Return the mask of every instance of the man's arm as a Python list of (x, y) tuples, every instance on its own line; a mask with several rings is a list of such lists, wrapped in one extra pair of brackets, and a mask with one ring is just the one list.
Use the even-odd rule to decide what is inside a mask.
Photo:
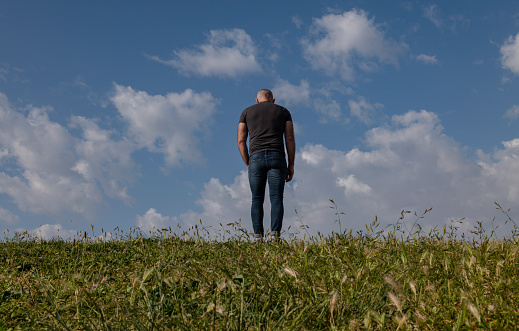
[(292, 121), (287, 121), (285, 127), (285, 139), (286, 147), (288, 158), (288, 165), (286, 181), (287, 182), (291, 181), (294, 175), (294, 164), (296, 147), (295, 146), (294, 129)]
[(248, 129), (246, 124), (242, 122), (239, 123), (238, 132), (238, 145), (240, 153), (244, 162), (247, 167), (249, 166), (249, 157), (247, 145), (246, 143), (248, 134)]

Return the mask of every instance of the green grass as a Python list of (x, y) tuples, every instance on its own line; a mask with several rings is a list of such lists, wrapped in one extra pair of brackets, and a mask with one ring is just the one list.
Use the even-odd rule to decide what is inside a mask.
[(195, 227), (190, 235), (163, 232), (149, 238), (133, 234), (104, 241), (83, 236), (72, 241), (46, 240), (20, 235), (0, 243), (0, 329), (111, 330), (213, 329), (218, 330), (291, 330), (350, 329), (385, 330), (408, 329), (429, 330), (516, 329), (519, 324), (519, 242), (513, 237), (499, 240), (485, 235), (481, 227), (474, 230), (472, 240), (457, 238), (450, 229), (423, 234), (416, 221), (410, 229), (419, 229), (415, 234), (404, 236), (402, 218), (391, 232), (376, 231), (376, 223), (365, 232), (334, 234), (305, 240), (290, 236), (279, 243), (256, 243), (249, 241), (245, 233), (235, 226), (235, 235), (219, 241), (206, 240)]

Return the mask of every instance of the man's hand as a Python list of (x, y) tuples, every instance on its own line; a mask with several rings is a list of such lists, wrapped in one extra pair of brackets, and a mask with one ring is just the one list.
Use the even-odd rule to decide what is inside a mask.
[(287, 169), (286, 182), (290, 182), (292, 179), (294, 175), (294, 168), (293, 166), (289, 166)]

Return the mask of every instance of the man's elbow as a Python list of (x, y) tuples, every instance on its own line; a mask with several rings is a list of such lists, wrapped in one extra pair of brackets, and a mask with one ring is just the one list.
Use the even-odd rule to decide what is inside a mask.
[(287, 136), (285, 139), (285, 141), (288, 147), (289, 146), (295, 145), (295, 141), (294, 137)]

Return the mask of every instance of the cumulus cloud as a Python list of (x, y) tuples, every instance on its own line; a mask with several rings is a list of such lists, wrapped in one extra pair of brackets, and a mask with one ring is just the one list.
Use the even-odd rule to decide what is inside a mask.
[[(90, 221), (96, 219), (98, 211), (108, 197), (129, 203), (133, 200), (127, 191), (138, 174), (132, 155), (136, 150), (145, 149), (154, 153), (163, 153), (167, 165), (198, 161), (202, 159), (197, 144), (200, 133), (206, 134), (218, 101), (208, 93), (197, 93), (187, 89), (181, 93), (170, 93), (165, 96), (157, 95), (153, 96), (141, 91), (136, 91), (129, 87), (115, 85), (112, 101), (119, 111), (128, 128), (120, 132), (101, 128), (97, 120), (78, 116), (71, 116), (67, 127), (49, 119), (53, 108), (28, 106), (24, 113), (12, 109), (6, 96), (0, 93), (0, 166), (0, 193), (9, 196), (21, 211), (47, 215), (57, 215), (70, 212), (81, 215)], [(0, 220), (10, 223), (18, 221), (18, 216), (4, 209), (0, 209)]]
[(218, 100), (213, 98), (209, 92), (197, 93), (187, 88), (183, 93), (170, 93), (164, 96), (160, 95), (151, 95), (143, 91), (136, 91), (130, 87), (126, 87), (115, 84), (115, 93), (111, 99), (121, 115), (128, 124), (129, 136), (136, 141), (139, 146), (147, 149), (152, 152), (164, 154), (166, 163), (170, 165), (177, 165), (183, 162), (200, 162), (203, 158), (197, 147), (199, 133), (204, 133), (210, 124), (212, 116), (216, 111)]
[(329, 98), (317, 98), (313, 100), (313, 104), (314, 108), (320, 116), (320, 122), (324, 124), (330, 121), (335, 122), (341, 124), (349, 124), (349, 119), (345, 115), (342, 110), (341, 105), (336, 100)]
[(349, 100), (348, 104), (350, 108), (350, 115), (355, 118), (367, 125), (369, 125), (373, 122), (374, 118), (377, 114), (378, 110), (383, 108), (383, 105), (379, 103), (372, 104), (368, 103), (364, 97), (360, 97), (356, 100)]
[(66, 240), (72, 238), (78, 234), (78, 232), (73, 230), (67, 230), (62, 228), (64, 227), (60, 224), (45, 224), (33, 230), (29, 233), (44, 240), (49, 240), (59, 238)]
[(502, 56), (501, 61), (503, 68), (508, 69), (514, 73), (514, 74), (519, 75), (519, 32), (515, 37), (511, 36), (507, 39), (501, 47), (500, 50)]
[(515, 119), (519, 118), (519, 105), (513, 105), (512, 108), (508, 109), (505, 114), (504, 117), (506, 118)]
[(373, 19), (369, 19), (365, 11), (353, 10), (340, 15), (330, 14), (314, 20), (312, 25), (311, 34), (308, 38), (302, 40), (304, 55), (314, 69), (321, 70), (331, 75), (339, 74), (345, 80), (354, 80), (356, 68), (368, 72), (377, 71), (380, 63), (397, 65), (398, 55), (404, 50), (406, 46), (387, 39), (383, 31), (375, 24)]
[(123, 137), (119, 142), (112, 139), (112, 132), (100, 128), (93, 120), (77, 116), (72, 116), (70, 127), (81, 129), (82, 138), (77, 141), (74, 147), (77, 156), (72, 170), (79, 174), (87, 182), (98, 181), (105, 194), (112, 198), (116, 198), (128, 202), (131, 200), (127, 192), (128, 188), (124, 184), (132, 182), (135, 176), (135, 164), (131, 157), (136, 148), (136, 144)]
[(9, 195), (21, 210), (39, 214), (55, 214), (64, 211), (70, 211), (81, 214), (89, 218), (95, 217), (97, 206), (102, 201), (102, 193), (96, 182), (83, 180), (73, 169), (76, 162), (76, 156), (74, 152), (74, 146), (77, 141), (66, 128), (57, 123), (50, 120), (48, 116), (48, 109), (42, 108), (31, 108), (26, 116), (11, 109), (5, 95), (0, 94), (0, 145), (8, 154), (2, 158), (17, 163), (18, 169), (17, 173), (0, 172), (0, 193)]
[(310, 98), (310, 85), (307, 80), (301, 80), (300, 85), (294, 85), (287, 81), (280, 78), (272, 90), (277, 103), (283, 104), (287, 106), (294, 105), (303, 104), (308, 102)]
[(367, 195), (371, 194), (372, 190), (370, 186), (359, 181), (355, 177), (355, 175), (350, 175), (346, 177), (339, 177), (337, 181), (338, 186), (344, 187), (345, 191), (345, 197), (349, 197), (356, 194)]
[[(200, 198), (196, 202), (203, 211), (199, 212), (191, 210), (181, 215), (179, 218), (185, 227), (193, 226), (201, 220), (204, 226), (211, 229), (211, 234), (214, 234), (227, 224), (242, 221), (244, 228), (250, 213), (250, 207), (251, 195), (247, 171), (241, 171), (232, 184), (228, 185), (222, 184), (218, 178), (211, 178), (209, 182), (205, 184)], [(268, 187), (266, 193), (268, 196)]]
[[(519, 173), (516, 171), (519, 164), (519, 139), (516, 138), (510, 141), (506, 141), (502, 142), (504, 148), (494, 152), (493, 159), (497, 162), (493, 162), (487, 158), (480, 161), (480, 165), (483, 167), (488, 178), (493, 180), (495, 184), (494, 185), (502, 191), (498, 192), (492, 192), (500, 201), (504, 201), (516, 205), (519, 201), (519, 187), (517, 183), (519, 183)], [(505, 195), (505, 199), (499, 199), (500, 195)]]
[[(430, 206), (434, 209), (420, 223), (426, 229), (466, 217), (464, 224), (468, 230), (477, 220), (486, 221), (495, 214), (493, 202), (497, 201), (505, 206), (516, 206), (519, 202), (519, 175), (516, 170), (519, 165), (519, 139), (506, 142), (492, 155), (484, 155), (481, 151), (477, 162), (469, 161), (459, 143), (443, 133), (443, 129), (437, 115), (423, 110), (419, 112), (413, 111), (392, 118), (390, 124), (368, 130), (365, 137), (365, 151), (356, 148), (346, 151), (329, 149), (323, 145), (307, 144), (298, 151), (296, 159), (296, 171), (294, 179), (285, 189), (285, 230), (289, 227), (294, 231), (302, 222), (310, 227), (311, 233), (328, 233), (338, 229), (329, 199), (333, 199), (341, 212), (342, 228), (360, 230), (377, 216), (384, 226), (397, 221), (403, 209), (421, 213)], [(190, 211), (180, 217), (187, 223), (194, 223), (201, 219), (204, 225), (218, 227), (218, 223), (233, 222), (241, 218), (246, 229), (251, 230), (249, 211), (250, 205), (250, 193), (246, 172), (241, 172), (230, 185), (225, 184), (214, 178), (207, 183), (199, 201), (201, 212)], [(265, 226), (269, 224), (268, 204), (267, 200)]]
[(162, 60), (154, 55), (152, 59), (175, 68), (185, 75), (195, 74), (201, 76), (209, 76), (236, 77), (243, 74), (258, 72), (262, 69), (257, 61), (256, 56), (257, 52), (252, 39), (243, 29), (232, 29), (228, 30), (211, 30), (206, 44), (196, 46), (194, 50), (178, 50), (174, 52), (175, 57), (170, 60)]
[(416, 56), (416, 59), (421, 62), (425, 64), (428, 64), (433, 65), (438, 64), (438, 61), (436, 55), (430, 56), (431, 55), (421, 54)]
[(9, 224), (13, 224), (18, 222), (19, 218), (16, 214), (14, 214), (10, 211), (6, 209), (0, 207), (0, 220)]
[(137, 225), (140, 229), (142, 231), (146, 233), (153, 232), (163, 229), (170, 228), (174, 228), (178, 223), (178, 219), (175, 217), (171, 217), (165, 216), (158, 212), (154, 208), (150, 208), (144, 215), (137, 215)]
[[(320, 116), (319, 123), (323, 123), (333, 122), (341, 124), (348, 124), (350, 121), (343, 109), (340, 102), (333, 98), (334, 95), (339, 94), (354, 95), (353, 90), (340, 84), (331, 83), (319, 88), (311, 87), (307, 80), (301, 80), (299, 85), (295, 85), (284, 79), (278, 79), (275, 86), (272, 89), (276, 102), (288, 107), (297, 106), (306, 106), (311, 108)], [(367, 124), (371, 124), (378, 111), (378, 110), (384, 106), (378, 103), (374, 104), (370, 104), (362, 97), (358, 97), (358, 99), (349, 101), (350, 112), (351, 116)]]
[[(347, 124), (349, 121), (342, 110), (339, 102), (332, 98), (332, 94), (333, 90), (330, 88), (322, 88), (318, 90), (311, 90), (310, 85), (307, 80), (301, 80), (300, 85), (294, 85), (287, 81), (280, 78), (272, 90), (277, 102), (288, 107), (302, 105), (309, 105), (320, 115), (320, 123), (327, 123), (330, 121), (337, 122), (341, 124)], [(346, 89), (342, 88), (340, 92), (343, 93)], [(296, 133), (301, 129), (297, 128)], [(312, 92), (312, 98), (310, 96)]]

